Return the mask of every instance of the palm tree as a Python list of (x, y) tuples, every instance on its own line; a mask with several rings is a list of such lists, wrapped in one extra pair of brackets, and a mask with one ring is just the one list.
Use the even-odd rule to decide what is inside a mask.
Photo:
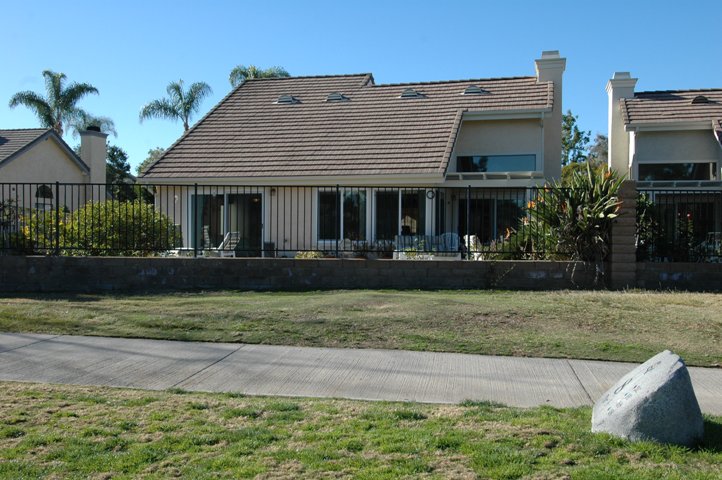
[(254, 65), (250, 65), (247, 67), (243, 65), (237, 65), (231, 72), (229, 76), (229, 82), (234, 88), (246, 80), (254, 78), (265, 78), (284, 77), (282, 78), (290, 77), (290, 75), (283, 67), (277, 66), (271, 67), (267, 69), (260, 69)]
[(111, 118), (103, 116), (96, 116), (89, 113), (83, 112), (77, 119), (74, 119), (68, 123), (71, 130), (74, 138), (78, 136), (81, 131), (85, 130), (90, 126), (95, 126), (99, 127), (101, 132), (111, 134), (117, 138), (117, 133), (114, 122)]
[(210, 86), (204, 82), (196, 82), (190, 85), (187, 91), (183, 89), (184, 83), (182, 79), (177, 82), (170, 82), (166, 89), (169, 98), (158, 99), (150, 102), (141, 109), (139, 118), (141, 122), (146, 119), (153, 118), (161, 118), (173, 120), (182, 120), (185, 132), (189, 130), (189, 124), (191, 115), (197, 113), (203, 99), (212, 93)]
[(43, 127), (53, 128), (61, 137), (64, 133), (63, 128), (65, 123), (75, 121), (88, 114), (75, 105), (87, 94), (99, 94), (98, 90), (90, 84), (74, 82), (65, 87), (66, 74), (46, 70), (41, 73), (45, 77), (46, 89), (46, 97), (31, 91), (24, 91), (16, 93), (10, 100), (9, 105), (12, 109), (20, 104), (34, 111)]

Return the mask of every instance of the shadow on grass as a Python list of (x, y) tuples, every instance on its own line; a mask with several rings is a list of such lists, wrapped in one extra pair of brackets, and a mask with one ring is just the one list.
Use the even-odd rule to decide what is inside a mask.
[(705, 450), (717, 453), (722, 453), (722, 423), (705, 417), (704, 424), (704, 437), (703, 441), (699, 446), (699, 450)]

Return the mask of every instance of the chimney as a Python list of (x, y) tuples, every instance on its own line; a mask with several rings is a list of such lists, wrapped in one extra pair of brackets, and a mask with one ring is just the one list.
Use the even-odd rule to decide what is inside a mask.
[[(107, 134), (100, 132), (100, 128), (96, 126), (90, 126), (85, 130), (80, 132), (81, 142), (81, 158), (86, 165), (90, 168), (90, 184), (106, 184), (106, 155), (107, 157), (106, 142)], [(97, 201), (105, 199), (105, 187), (92, 187), (92, 200)]]
[(629, 72), (616, 72), (613, 76), (607, 83), (606, 90), (608, 94), (608, 164), (610, 169), (614, 169), (621, 174), (629, 174), (631, 165), (630, 152), (630, 142), (629, 133), (625, 131), (624, 121), (620, 104), (620, 99), (634, 97), (634, 89), (638, 79), (632, 78)]
[(563, 91), (563, 74), (565, 70), (566, 62), (565, 58), (560, 57), (559, 51), (543, 51), (540, 59), (535, 59), (537, 82), (552, 82), (554, 86), (553, 95), (553, 107), (551, 113), (545, 114), (544, 121), (544, 177), (549, 180), (561, 178), (561, 140), (563, 107), (562, 103)]

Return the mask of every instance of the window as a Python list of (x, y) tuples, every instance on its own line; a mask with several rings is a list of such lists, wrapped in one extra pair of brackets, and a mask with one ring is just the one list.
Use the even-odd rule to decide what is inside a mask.
[[(325, 191), (319, 192), (319, 217), (318, 221), (319, 229), (318, 236), (319, 240), (334, 240), (339, 239), (362, 240), (366, 239), (366, 190), (344, 190), (337, 196), (337, 191)], [(344, 234), (339, 235), (340, 231)]]
[(506, 172), (523, 171), (527, 172), (536, 170), (536, 155), (532, 154), (526, 155), (505, 155), (483, 156), (457, 156), (457, 172), (481, 173), (488, 172)]
[(402, 192), (401, 199), (401, 235), (425, 235), (425, 225), (426, 199), (424, 191), (415, 191), (413, 192)]
[(715, 163), (673, 163), (665, 164), (661, 163), (655, 164), (647, 164), (639, 163), (639, 181), (646, 181), (699, 180), (710, 180), (715, 179)]
[(393, 240), (396, 235), (425, 235), (426, 205), (426, 190), (399, 190), (377, 191), (375, 209), (376, 239), (381, 240)]

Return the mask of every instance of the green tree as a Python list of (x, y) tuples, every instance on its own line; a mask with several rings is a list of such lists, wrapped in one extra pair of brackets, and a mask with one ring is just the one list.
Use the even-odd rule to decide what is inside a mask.
[(106, 183), (110, 184), (109, 191), (113, 199), (121, 201), (131, 201), (136, 199), (136, 195), (134, 187), (134, 180), (130, 173), (130, 166), (127, 153), (120, 147), (113, 145), (107, 145), (106, 168)]
[(232, 87), (236, 87), (247, 79), (260, 78), (283, 78), (290, 77), (290, 74), (283, 67), (275, 66), (265, 69), (261, 69), (253, 65), (246, 66), (242, 65), (239, 65), (233, 68), (229, 76), (229, 81)]
[(592, 164), (593, 165), (606, 165), (608, 162), (608, 140), (607, 136), (599, 133), (597, 133), (593, 143), (589, 150), (588, 157)]
[(19, 92), (12, 96), (9, 102), (9, 107), (14, 108), (19, 105), (27, 107), (35, 113), (43, 127), (52, 128), (62, 137), (64, 130), (64, 126), (80, 119), (88, 114), (78, 107), (77, 103), (86, 95), (99, 93), (95, 87), (87, 83), (78, 83), (74, 82), (66, 86), (66, 74), (46, 70), (41, 73), (45, 79), (46, 89), (46, 96), (30, 91)]
[(191, 84), (187, 90), (184, 90), (184, 83), (182, 79), (177, 82), (171, 82), (167, 87), (168, 98), (154, 100), (142, 107), (139, 117), (141, 121), (151, 118), (159, 118), (173, 120), (182, 120), (185, 132), (189, 130), (191, 116), (197, 113), (203, 100), (212, 93), (211, 87), (204, 82), (196, 82)]
[(166, 150), (161, 147), (156, 147), (148, 151), (148, 155), (136, 168), (136, 174), (140, 175), (145, 172), (148, 167), (156, 161), (164, 154)]
[(575, 162), (584, 162), (587, 158), (587, 151), (590, 138), (590, 132), (586, 131), (580, 130), (577, 124), (578, 117), (573, 115), (569, 109), (563, 116), (562, 123), (562, 156), (561, 160), (563, 166)]

